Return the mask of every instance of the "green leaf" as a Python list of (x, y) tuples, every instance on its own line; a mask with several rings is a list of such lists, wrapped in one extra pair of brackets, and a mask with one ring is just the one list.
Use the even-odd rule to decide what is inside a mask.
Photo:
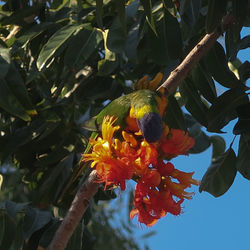
[(42, 33), (47, 29), (55, 25), (55, 23), (51, 22), (42, 22), (44, 23), (37, 24), (26, 30), (22, 31), (22, 33), (18, 36), (17, 34), (17, 38), (14, 43), (13, 46), (14, 47), (16, 46), (20, 48), (21, 47), (25, 47), (30, 41), (38, 36)]
[(40, 4), (35, 4), (32, 6), (30, 6), (14, 11), (11, 15), (3, 17), (1, 20), (1, 25), (18, 24), (16, 25), (22, 26), (27, 25), (27, 23), (25, 19), (27, 16), (27, 18), (31, 16), (32, 17), (33, 15), (37, 15), (38, 12), (42, 5)]
[(18, 213), (23, 210), (27, 207), (29, 203), (28, 202), (22, 203), (18, 203), (11, 201), (7, 200), (5, 203), (5, 206), (7, 214), (13, 219), (16, 217), (17, 213)]
[(211, 135), (210, 140), (212, 144), (212, 161), (216, 160), (217, 158), (225, 152), (226, 146), (225, 140), (220, 136), (214, 135), (216, 136), (212, 136)]
[(250, 35), (243, 37), (240, 41), (238, 45), (238, 50), (246, 49), (250, 47)]
[(29, 97), (27, 89), (21, 76), (19, 72), (14, 65), (15, 64), (11, 64), (8, 72), (6, 76), (6, 81), (8, 84), (8, 86), (21, 104), (29, 115), (35, 115), (38, 113), (37, 112), (34, 108)]
[(183, 1), (179, 1), (180, 6), (179, 11), (181, 16), (182, 16), (181, 21), (183, 21), (188, 25), (189, 31), (190, 33), (190, 28), (195, 28), (195, 26), (197, 23), (199, 16), (200, 16), (201, 2), (200, 0), (185, 0)]
[(208, 12), (206, 18), (206, 32), (209, 33), (213, 32), (220, 24), (223, 16), (226, 12), (227, 0), (219, 0), (221, 1), (215, 0), (208, 0)]
[(250, 133), (250, 102), (248, 103), (247, 103), (238, 107), (237, 106), (236, 112), (237, 110), (237, 115), (239, 119), (237, 123), (236, 122), (235, 126), (233, 130), (233, 133), (237, 135), (240, 134), (246, 133)]
[(20, 118), (24, 120), (25, 121), (30, 121), (31, 119), (30, 117), (10, 88), (8, 84), (4, 79), (0, 79), (0, 107), (5, 110), (11, 114)]
[(207, 130), (211, 132), (221, 132), (220, 130), (227, 124), (232, 120), (236, 118), (236, 108), (242, 104), (247, 103), (248, 103), (248, 97), (245, 93), (244, 90), (244, 86), (239, 87), (235, 88), (229, 90), (225, 92), (220, 96), (217, 99), (212, 105), (209, 109), (207, 115), (208, 119), (208, 123)]
[[(170, 62), (170, 57), (168, 47), (168, 36), (172, 34), (167, 34), (168, 30), (167, 29), (167, 20), (165, 15), (163, 11), (155, 14), (157, 14), (161, 15), (158, 18), (156, 29), (157, 35), (156, 37), (155, 33), (150, 29), (146, 28), (144, 32), (147, 43), (147, 50), (146, 52), (149, 58), (155, 63), (159, 65), (166, 65)], [(145, 52), (143, 52), (144, 57), (145, 56)]]
[(4, 78), (6, 75), (8, 71), (10, 66), (10, 61), (11, 63), (10, 58), (9, 49), (5, 48), (0, 48), (0, 78)]
[(208, 109), (202, 101), (191, 79), (186, 79), (180, 86), (180, 93), (184, 100), (186, 109), (191, 113), (198, 122), (204, 126), (207, 126), (208, 122), (207, 119), (207, 115)]
[(201, 128), (200, 124), (197, 123), (190, 127), (188, 131), (190, 136), (195, 139), (195, 144), (189, 151), (189, 153), (194, 154), (200, 153), (204, 151), (210, 146), (210, 142), (209, 138), (201, 129)]
[(132, 25), (128, 33), (128, 36), (126, 40), (125, 49), (125, 53), (129, 60), (130, 61), (134, 63), (138, 62), (137, 61), (137, 49), (139, 37), (139, 23), (138, 21)]
[(214, 46), (204, 58), (203, 60), (207, 69), (215, 80), (221, 84), (223, 86), (227, 88), (232, 88), (237, 86), (241, 83), (240, 82), (234, 74), (229, 68), (228, 65), (228, 61), (227, 63), (225, 52), (222, 46), (217, 42), (216, 42)]
[(216, 42), (214, 46), (207, 54), (204, 58), (203, 61), (204, 62), (207, 69), (216, 81), (218, 82), (225, 87), (230, 88), (240, 85), (240, 82), (229, 68), (228, 63), (226, 59), (225, 52), (222, 46), (217, 42)]
[(12, 244), (15, 239), (13, 236), (14, 235), (15, 235), (16, 230), (14, 222), (6, 215), (4, 215), (4, 223), (5, 223), (4, 227), (4, 231), (2, 243), (0, 245), (0, 249), (4, 249), (5, 250), (10, 249), (10, 248)]
[(176, 18), (171, 15), (165, 8), (162, 8), (157, 11), (154, 14), (155, 19), (157, 20), (155, 30), (156, 28), (157, 35), (151, 30), (145, 30), (145, 36), (147, 44), (147, 53), (150, 58), (154, 63), (166, 66), (170, 64), (170, 60), (180, 60), (182, 53), (182, 43), (180, 27), (178, 22)]
[(77, 25), (75, 25), (69, 24), (56, 31), (49, 39), (45, 45), (44, 45), (39, 54), (37, 61), (37, 66), (40, 71), (51, 58), (52, 60), (52, 58), (56, 52), (72, 35), (78, 28), (81, 28)]
[(0, 247), (2, 243), (3, 238), (4, 240), (5, 225), (6, 216), (5, 213), (1, 212), (0, 213)]
[(15, 239), (11, 246), (11, 249), (16, 250), (22, 249), (24, 241), (23, 232), (23, 218), (20, 218), (16, 226), (15, 237)]
[[(126, 41), (126, 33), (124, 33), (119, 17), (115, 17), (115, 18), (110, 28), (111, 29), (105, 30), (106, 40), (105, 39), (106, 46), (108, 49), (109, 50), (116, 53), (123, 53)], [(106, 56), (105, 57), (106, 59)]]
[(238, 71), (241, 81), (245, 82), (250, 76), (250, 65), (249, 61), (245, 61), (244, 63), (239, 66)]
[(38, 245), (44, 248), (48, 247), (54, 236), (57, 230), (61, 223), (60, 219), (54, 218), (53, 219), (50, 226), (48, 228), (43, 234), (39, 241)]
[(25, 216), (24, 218), (23, 227), (24, 239), (28, 239), (32, 234), (43, 227), (51, 221), (52, 216), (51, 212), (47, 211), (40, 211), (40, 210), (29, 207), (26, 210)]
[(249, 1), (247, 0), (242, 0), (240, 1), (236, 0), (232, 0), (232, 13), (235, 19), (234, 21), (240, 25), (244, 25), (243, 24), (247, 16), (248, 12)]
[(71, 42), (68, 47), (65, 54), (65, 62), (69, 67), (74, 68), (77, 70), (82, 68), (85, 62), (98, 47), (98, 46), (103, 39), (103, 37), (102, 32), (94, 28), (91, 30), (83, 28), (83, 29), (78, 32), (71, 41)]
[(96, 20), (98, 27), (102, 29), (103, 27), (103, 20), (102, 22), (103, 14), (103, 0), (96, 0)]
[(147, 17), (147, 21), (152, 30), (156, 35), (157, 33), (155, 27), (155, 26), (152, 10), (152, 4), (151, 0), (140, 0), (141, 3), (143, 7), (146, 17)]
[(70, 0), (55, 0), (50, 3), (51, 9), (54, 9), (54, 11), (58, 11), (64, 7), (67, 3), (69, 3)]
[(123, 0), (115, 0), (117, 13), (120, 20), (121, 26), (124, 33), (126, 34), (127, 27), (126, 24), (126, 19), (125, 6), (125, 2), (127, 1)]
[(107, 45), (107, 39), (109, 31), (107, 30), (106, 29), (103, 33), (104, 40), (105, 54), (105, 59), (98, 61), (98, 75), (109, 75), (118, 67), (119, 63), (116, 53), (110, 50), (109, 49)]
[(168, 97), (168, 104), (165, 115), (164, 116), (164, 120), (169, 127), (172, 128), (181, 129), (186, 131), (186, 123), (184, 118), (183, 113), (179, 105), (174, 96), (173, 97), (172, 95)]
[[(165, 17), (166, 21), (165, 20), (166, 30), (166, 34), (167, 44), (169, 56), (172, 59), (180, 59), (182, 55), (182, 41), (180, 25), (176, 17), (172, 16), (166, 9), (164, 13)], [(161, 36), (160, 32), (158, 35)]]
[(174, 4), (173, 4), (172, 0), (162, 0), (162, 1), (164, 8), (168, 9), (169, 8), (174, 8)]
[(249, 166), (250, 158), (250, 141), (249, 139), (245, 134), (241, 135), (239, 143), (238, 155), (237, 162), (237, 169), (242, 175), (244, 177), (249, 180), (250, 180), (250, 164)]
[[(46, 179), (40, 187), (39, 192), (40, 196), (45, 196), (47, 193), (52, 201), (56, 201), (60, 192), (61, 192), (64, 185), (70, 174), (70, 171), (73, 166), (74, 153), (71, 153), (60, 161), (53, 169), (50, 173), (46, 178)], [(51, 193), (52, 191), (53, 189), (53, 193)]]
[(217, 96), (215, 85), (213, 80), (211, 76), (204, 70), (203, 69), (199, 63), (192, 71), (192, 78), (194, 83), (196, 87), (204, 97), (207, 100), (211, 103), (212, 103), (216, 100)]
[(237, 51), (238, 53), (237, 45), (240, 40), (240, 32), (235, 32), (234, 27), (232, 26), (230, 26), (226, 32), (225, 39), (226, 54), (228, 59), (228, 60), (232, 61), (236, 59)]
[(213, 196), (218, 197), (222, 195), (229, 189), (233, 182), (236, 175), (237, 170), (236, 169), (236, 156), (232, 148), (229, 148), (225, 153), (219, 156), (216, 160), (212, 161), (212, 163), (206, 172), (201, 181), (200, 187), (199, 190), (200, 192), (204, 191), (208, 192), (213, 195)]

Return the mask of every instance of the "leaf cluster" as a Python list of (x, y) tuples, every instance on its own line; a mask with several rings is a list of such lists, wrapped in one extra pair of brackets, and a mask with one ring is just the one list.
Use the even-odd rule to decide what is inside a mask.
[[(238, 169), (248, 180), (250, 171), (248, 163), (250, 143), (249, 130), (249, 102), (245, 83), (249, 76), (249, 62), (241, 63), (237, 56), (238, 51), (249, 47), (249, 36), (241, 37), (241, 29), (249, 24), (248, 1), (184, 0), (180, 1), (164, 0), (133, 0), (129, 1), (121, 0), (52, 0), (48, 1), (6, 0), (0, 4), (0, 168), (3, 179), (2, 190), (8, 190), (0, 198), (14, 200), (3, 203), (2, 225), (12, 225), (19, 212), (24, 209), (24, 216), (15, 222), (18, 229), (30, 242), (33, 236), (37, 245), (51, 225), (54, 229), (49, 234), (50, 240), (59, 221), (50, 212), (55, 205), (61, 209), (67, 209), (78, 187), (74, 186), (62, 202), (58, 204), (58, 198), (68, 180), (73, 169), (77, 168), (80, 157), (86, 146), (89, 133), (82, 128), (82, 122), (94, 115), (103, 108), (105, 103), (133, 90), (133, 84), (147, 73), (151, 78), (158, 72), (163, 72), (165, 79), (205, 34), (216, 30), (224, 34), (225, 48), (218, 41), (206, 56), (200, 61), (173, 95), (169, 97), (169, 104), (166, 116), (166, 123), (171, 127), (187, 130), (196, 139), (196, 144), (190, 153), (201, 153), (212, 145), (213, 149), (212, 165), (203, 178), (200, 189), (207, 191), (216, 196), (223, 194), (231, 185)], [(210, 136), (203, 131), (205, 127), (209, 132), (221, 133), (224, 126), (237, 117), (240, 121), (235, 129), (235, 134), (242, 134), (237, 157), (231, 147), (225, 152), (225, 141), (218, 135)], [(82, 240), (93, 239), (80, 224), (73, 239), (77, 245)], [(232, 15), (235, 21), (227, 27), (220, 26), (224, 15)], [(95, 201), (114, 198), (110, 193), (101, 191), (94, 197)], [(27, 217), (35, 224), (24, 231), (23, 220)], [(95, 217), (87, 213), (86, 225), (91, 226)], [(16, 185), (11, 180), (22, 181), (22, 185)], [(75, 249), (90, 249), (81, 245)], [(125, 246), (131, 241), (123, 238)], [(106, 227), (113, 232), (111, 225)], [(101, 220), (105, 221), (107, 217), (103, 216)], [(12, 209), (17, 212), (11, 215)], [(23, 197), (18, 196), (23, 193)]]

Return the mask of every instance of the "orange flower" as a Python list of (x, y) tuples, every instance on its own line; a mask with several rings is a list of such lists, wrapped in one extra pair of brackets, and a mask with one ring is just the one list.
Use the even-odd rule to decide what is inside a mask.
[[(165, 163), (163, 159), (175, 157), (180, 154), (187, 154), (187, 152), (194, 144), (194, 139), (182, 130), (170, 129), (163, 123), (163, 133), (162, 138), (159, 142), (153, 143), (148, 143), (143, 137), (137, 126), (135, 126), (133, 114), (133, 110), (130, 111), (127, 130), (119, 131), (119, 137), (115, 139), (115, 133), (121, 128), (118, 126), (114, 126), (116, 119), (113, 117), (105, 117), (102, 124), (101, 136), (94, 140), (90, 138), (90, 143), (92, 147), (92, 152), (83, 155), (83, 161), (92, 161), (91, 167), (95, 167), (98, 175), (98, 182), (105, 182), (105, 189), (114, 186), (120, 186), (122, 192), (126, 187), (126, 180), (133, 178), (138, 182), (136, 186), (133, 204), (134, 208), (130, 213), (130, 217), (138, 216), (138, 221), (148, 226), (152, 226), (162, 217), (169, 213), (178, 216), (181, 212), (181, 205), (184, 199), (191, 199), (193, 194), (184, 190), (192, 185), (197, 185), (200, 183), (192, 178), (193, 173), (186, 173), (176, 169), (173, 164), (169, 162)], [(159, 99), (158, 102), (163, 101), (166, 108), (167, 101)]]
[(159, 161), (156, 166), (157, 169), (162, 176), (170, 176), (173, 172), (175, 169), (173, 164), (169, 162), (167, 163), (162, 162), (164, 161)]
[(115, 185), (120, 186), (120, 187), (122, 191), (126, 189), (125, 181), (131, 179), (133, 174), (133, 172), (132, 168), (128, 165), (122, 162), (122, 160), (114, 159), (115, 158), (104, 161), (106, 162), (101, 162), (96, 165), (96, 170), (98, 174), (99, 178), (99, 182), (105, 182), (105, 189), (109, 186)]
[(159, 173), (155, 170), (151, 170), (148, 174), (146, 174), (141, 178), (136, 187), (134, 198), (134, 202), (133, 203), (135, 208), (130, 212), (130, 219), (134, 218), (134, 216), (138, 215), (138, 221), (144, 224), (149, 227), (154, 225), (161, 217), (165, 216), (168, 212), (177, 215), (181, 213), (181, 204), (184, 200), (179, 200), (178, 202), (174, 201), (174, 200), (170, 192), (165, 190), (161, 190), (159, 184), (161, 180)]
[(185, 155), (189, 149), (193, 147), (195, 142), (193, 138), (189, 136), (187, 132), (177, 129), (171, 129), (170, 132), (169, 136), (170, 137), (162, 139), (160, 147), (165, 154), (166, 154), (167, 158), (172, 158), (177, 156), (183, 154)]
[(98, 137), (96, 140), (90, 139), (90, 143), (92, 146), (92, 153), (88, 154), (84, 154), (83, 161), (94, 161), (91, 163), (91, 167), (94, 167), (97, 163), (101, 163), (108, 159), (112, 158), (112, 153), (113, 147), (112, 149), (113, 143), (113, 138), (115, 131), (119, 130), (120, 126), (113, 126), (116, 120), (114, 117), (110, 117), (108, 116), (103, 119), (102, 126), (102, 138)]
[(192, 178), (193, 174), (195, 173), (193, 172), (189, 173), (183, 172), (177, 169), (175, 169), (171, 174), (172, 177), (176, 179), (181, 183), (185, 185), (187, 187), (191, 187), (191, 184), (195, 185), (199, 185), (200, 183), (200, 182)]
[(137, 151), (137, 157), (134, 163), (135, 173), (135, 174), (140, 176), (146, 173), (149, 168), (150, 165), (152, 164), (156, 164), (158, 156), (158, 153), (156, 148), (155, 147), (144, 140), (143, 140), (140, 145), (140, 147)]

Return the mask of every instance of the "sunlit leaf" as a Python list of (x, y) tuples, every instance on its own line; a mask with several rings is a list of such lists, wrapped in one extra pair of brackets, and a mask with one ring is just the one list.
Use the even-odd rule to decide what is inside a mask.
[(41, 70), (49, 60), (53, 57), (56, 52), (71, 36), (79, 27), (78, 25), (74, 25), (70, 24), (63, 27), (56, 32), (51, 36), (47, 42), (43, 47), (39, 54), (39, 56), (37, 60), (37, 66), (39, 70)]
[(103, 39), (103, 36), (100, 30), (94, 29), (91, 30), (86, 28), (83, 28), (82, 30), (78, 32), (72, 40), (67, 49), (65, 55), (65, 62), (69, 67), (79, 69), (83, 66), (85, 62), (97, 48), (100, 43)]
[(10, 65), (10, 58), (9, 49), (5, 48), (0, 48), (0, 78), (4, 78), (6, 75), (9, 69)]
[(152, 12), (152, 4), (151, 0), (140, 0), (141, 3), (144, 9), (146, 17), (147, 17), (147, 22), (148, 20), (149, 25), (155, 34), (157, 34), (155, 27), (155, 24)]

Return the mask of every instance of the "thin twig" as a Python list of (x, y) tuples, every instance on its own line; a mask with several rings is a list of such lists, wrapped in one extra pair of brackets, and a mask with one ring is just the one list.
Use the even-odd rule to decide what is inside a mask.
[[(210, 50), (217, 40), (221, 34), (222, 33), (216, 30), (210, 34), (206, 34), (202, 39), (189, 53), (177, 68), (171, 72), (169, 76), (165, 81), (157, 90), (161, 89), (162, 87), (165, 88), (166, 94), (169, 95), (175, 92), (176, 89), (188, 75), (189, 73), (204, 55)], [(223, 30), (227, 29), (233, 21), (233, 16), (229, 14), (223, 18), (222, 24)]]
[(64, 250), (66, 247), (69, 240), (75, 229), (79, 223), (84, 213), (88, 207), (91, 199), (94, 196), (98, 189), (99, 183), (95, 182), (97, 181), (97, 175), (96, 170), (93, 170), (90, 174), (87, 179), (80, 188), (77, 193), (75, 197), (67, 214), (62, 223), (59, 227), (50, 245), (49, 249), (52, 250)]

